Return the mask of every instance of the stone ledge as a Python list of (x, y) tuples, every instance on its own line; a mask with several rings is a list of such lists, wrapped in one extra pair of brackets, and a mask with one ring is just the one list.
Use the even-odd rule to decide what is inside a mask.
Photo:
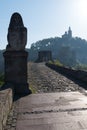
[(47, 66), (56, 71), (64, 75), (69, 77), (70, 79), (70, 77), (76, 79), (85, 83), (87, 83), (87, 71), (79, 70), (77, 70), (65, 67), (61, 66), (53, 65), (55, 64), (46, 63)]
[(0, 91), (0, 130), (3, 130), (3, 128), (6, 124), (7, 118), (9, 113), (12, 106), (13, 98), (13, 93), (11, 88), (10, 88)]

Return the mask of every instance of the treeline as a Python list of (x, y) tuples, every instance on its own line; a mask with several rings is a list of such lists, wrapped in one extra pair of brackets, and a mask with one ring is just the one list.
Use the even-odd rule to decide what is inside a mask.
[(71, 38), (66, 38), (54, 37), (56, 38), (51, 38), (45, 39), (38, 41), (37, 42), (32, 44), (30, 49), (28, 50), (29, 52), (29, 60), (33, 61), (37, 61), (36, 60), (38, 56), (38, 51), (45, 50), (51, 50), (52, 52), (53, 60), (55, 60), (55, 59), (60, 61), (63, 64), (67, 66), (71, 66), (70, 67), (77, 65), (75, 64), (87, 64), (87, 41), (78, 37), (73, 38), (69, 39)]
[[(26, 49), (29, 53), (28, 61), (36, 61), (38, 57), (38, 52), (42, 50), (51, 50), (52, 52), (53, 61), (54, 60), (59, 60), (63, 65), (71, 67), (78, 66), (80, 64), (82, 65), (87, 64), (87, 41), (78, 37), (69, 38), (53, 37), (55, 38), (50, 38), (41, 40), (36, 42), (31, 45), (30, 49)], [(2, 72), (4, 67), (3, 52), (5, 50), (0, 50), (0, 72)]]

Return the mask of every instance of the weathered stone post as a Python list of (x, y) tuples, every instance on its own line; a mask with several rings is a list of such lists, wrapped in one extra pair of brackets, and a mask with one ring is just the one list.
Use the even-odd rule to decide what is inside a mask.
[(28, 28), (24, 27), (22, 18), (19, 13), (14, 13), (11, 18), (8, 30), (7, 41), (8, 39), (8, 44), (6, 48), (6, 50), (3, 55), (4, 55), (5, 63), (5, 84), (12, 84), (14, 87), (15, 93), (18, 94), (27, 94), (32, 92), (29, 89), (29, 84), (27, 82), (27, 60), (28, 52), (25, 51), (25, 47), (27, 42), (27, 29)]

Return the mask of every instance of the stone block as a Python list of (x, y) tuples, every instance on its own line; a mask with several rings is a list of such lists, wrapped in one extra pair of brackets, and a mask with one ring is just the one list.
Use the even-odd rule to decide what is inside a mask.
[(4, 129), (3, 128), (6, 124), (7, 118), (9, 113), (12, 106), (13, 98), (13, 94), (12, 89), (8, 89), (0, 91), (0, 130)]
[(52, 52), (47, 50), (45, 51), (39, 51), (38, 54), (38, 58), (36, 62), (46, 62), (50, 60), (52, 60)]

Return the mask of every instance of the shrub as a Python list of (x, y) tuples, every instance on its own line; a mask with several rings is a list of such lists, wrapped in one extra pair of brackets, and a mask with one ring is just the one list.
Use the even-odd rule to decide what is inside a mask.
[(50, 61), (47, 63), (52, 64), (59, 66), (63, 66), (63, 64), (58, 60), (54, 60), (56, 61)]

